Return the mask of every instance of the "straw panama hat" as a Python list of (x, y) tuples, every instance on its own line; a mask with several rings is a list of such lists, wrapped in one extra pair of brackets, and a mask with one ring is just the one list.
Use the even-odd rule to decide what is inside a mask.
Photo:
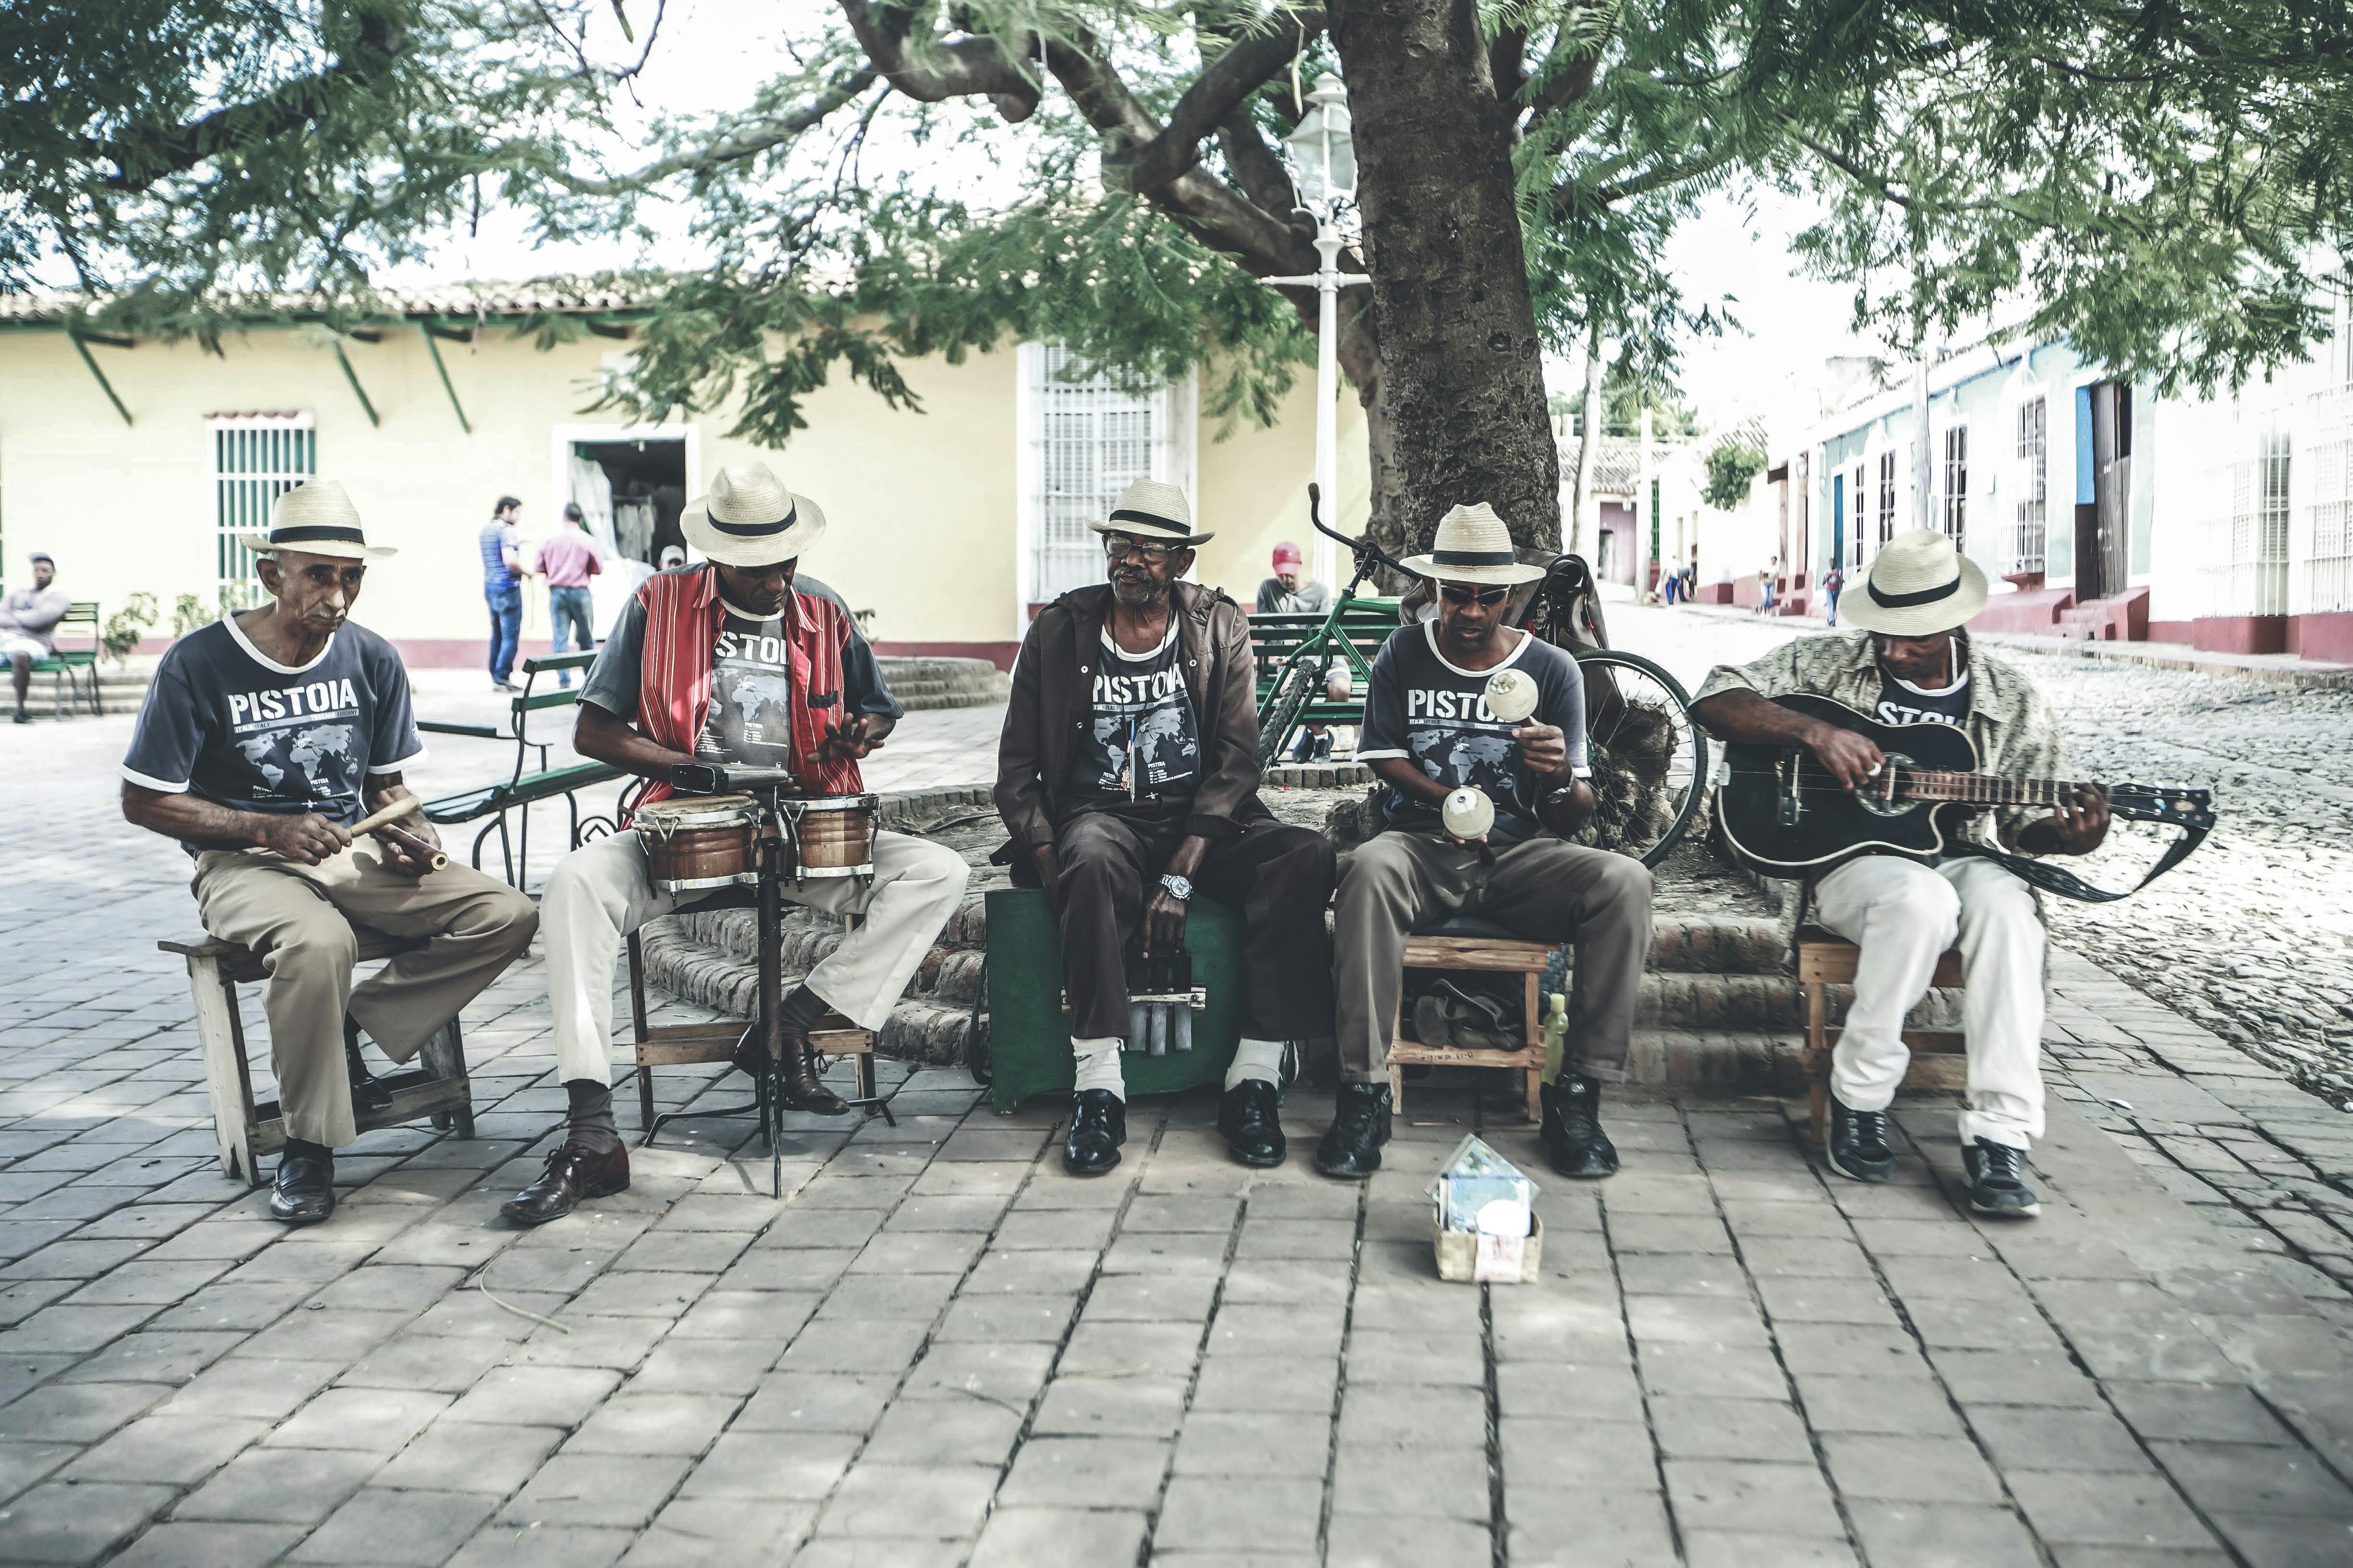
[(358, 512), (340, 482), (314, 479), (280, 493), (274, 500), (269, 532), (238, 534), (239, 542), (257, 553), (273, 554), (289, 551), (346, 559), (382, 559), (397, 554), (396, 547), (366, 545)]
[(1130, 485), (1117, 499), (1107, 521), (1090, 521), (1087, 526), (1098, 533), (1123, 532), (1144, 541), (1191, 547), (1210, 541), (1212, 533), (1193, 533), (1190, 508), (1182, 490), (1173, 484), (1143, 479)]
[(1841, 595), (1839, 606), (1843, 618), (1857, 628), (1895, 637), (1927, 637), (1962, 626), (1987, 605), (1989, 591), (1983, 569), (1958, 552), (1948, 536), (1931, 530), (1913, 530), (1893, 538)]
[(790, 491), (765, 463), (723, 466), (712, 477), (707, 494), (696, 500), (681, 515), (681, 527), (688, 542), (706, 558), (725, 565), (748, 568), (768, 566), (798, 557), (823, 534), (827, 522), (822, 510), (809, 498)]
[(1400, 563), (1407, 571), (1441, 581), (1494, 585), (1516, 585), (1543, 578), (1544, 568), (1519, 563), (1506, 525), (1488, 502), (1452, 507), (1440, 521), (1430, 553), (1408, 558)]

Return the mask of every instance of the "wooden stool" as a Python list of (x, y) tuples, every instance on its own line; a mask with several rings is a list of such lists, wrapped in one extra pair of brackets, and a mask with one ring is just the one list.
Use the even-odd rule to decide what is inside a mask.
[[(1805, 1010), (1806, 1044), (1803, 1066), (1810, 1089), (1811, 1132), (1817, 1146), (1827, 1146), (1828, 1086), (1832, 1047), (1844, 1030), (1828, 1027), (1826, 985), (1853, 983), (1859, 959), (1859, 948), (1825, 929), (1810, 925), (1799, 931), (1797, 942), (1797, 973)], [(1967, 1084), (1966, 1038), (1961, 1031), (1904, 1029), (1900, 1037), (1913, 1053), (1899, 1089), (1966, 1089)], [(1936, 988), (1959, 988), (1963, 984), (1962, 956), (1957, 950), (1947, 950), (1939, 958), (1930, 984)]]
[[(287, 1141), (280, 1102), (256, 1103), (235, 986), (267, 979), (259, 955), (244, 946), (207, 937), (186, 942), (159, 941), (158, 949), (184, 956), (189, 975), (197, 1032), (224, 1172), (256, 1187), (264, 1185), (258, 1160), (282, 1148)], [(454, 1018), (421, 1047), (417, 1068), (375, 1079), (386, 1102), (374, 1107), (353, 1102), (354, 1125), (363, 1132), (430, 1116), (435, 1125), (470, 1139), (474, 1134), (470, 1084), (459, 1022)], [(383, 959), (425, 945), (354, 926), (359, 963)]]
[(1524, 1071), (1526, 1113), (1531, 1121), (1541, 1120), (1540, 1089), (1546, 1062), (1538, 982), (1551, 963), (1556, 945), (1517, 938), (1499, 924), (1472, 918), (1458, 917), (1430, 930), (1408, 937), (1404, 968), (1518, 973), (1524, 975), (1524, 1013), (1526, 1046), (1514, 1051), (1465, 1049), (1406, 1040), (1399, 1036), (1399, 1016), (1393, 1016), (1388, 1058), (1394, 1110), (1403, 1110), (1403, 1068), (1411, 1065), (1454, 1066)]
[[(700, 1024), (649, 1026), (642, 946), (639, 933), (632, 931), (627, 942), (636, 1068), (642, 1127), (649, 1133), (655, 1121), (652, 1073), (653, 1067), (728, 1062), (754, 1020), (720, 1019)], [(873, 1105), (895, 1127), (895, 1118), (877, 1092), (872, 1032), (858, 1028), (839, 1014), (829, 1012), (810, 1033), (811, 1043), (818, 1057), (848, 1057), (853, 1058), (858, 1102)], [(855, 921), (845, 916), (845, 926)]]

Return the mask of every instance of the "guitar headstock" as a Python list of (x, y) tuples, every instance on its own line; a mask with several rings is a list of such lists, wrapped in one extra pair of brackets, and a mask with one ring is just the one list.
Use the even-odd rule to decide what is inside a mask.
[(2110, 815), (2123, 819), (2162, 822), (2188, 828), (2211, 830), (2216, 823), (2211, 791), (2116, 783), (2106, 789)]

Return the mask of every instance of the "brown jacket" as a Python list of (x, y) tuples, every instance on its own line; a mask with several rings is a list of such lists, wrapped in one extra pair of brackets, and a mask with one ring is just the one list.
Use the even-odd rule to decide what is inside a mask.
[[(1025, 638), (1013, 672), (1012, 692), (1000, 742), (995, 804), (1012, 838), (997, 858), (1026, 868), (1035, 846), (1052, 843), (1062, 815), (1073, 740), (1090, 730), (1093, 683), (1102, 655), (1102, 633), (1113, 590), (1100, 583), (1067, 593), (1039, 612)], [(1233, 836), (1248, 822), (1271, 815), (1255, 795), (1259, 781), (1255, 668), (1246, 615), (1235, 602), (1215, 588), (1179, 580), (1171, 588), (1186, 682), (1201, 731), (1201, 773), (1186, 831), (1212, 837)]]

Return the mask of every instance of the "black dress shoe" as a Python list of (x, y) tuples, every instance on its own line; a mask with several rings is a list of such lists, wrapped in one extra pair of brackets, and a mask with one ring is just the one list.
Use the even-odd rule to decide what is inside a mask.
[(1071, 1123), (1064, 1145), (1063, 1157), (1066, 1169), (1074, 1174), (1092, 1175), (1106, 1173), (1121, 1162), (1120, 1147), (1125, 1140), (1124, 1100), (1108, 1089), (1087, 1089), (1075, 1092)]
[(1890, 1179), (1896, 1160), (1889, 1140), (1887, 1113), (1883, 1111), (1859, 1111), (1845, 1106), (1832, 1094), (1830, 1098), (1831, 1127), (1827, 1157), (1832, 1167), (1843, 1175), (1858, 1181), (1883, 1183)]
[(320, 1223), (331, 1215), (335, 1205), (332, 1156), (281, 1155), (269, 1206), (270, 1217), (290, 1226)]
[(2039, 1214), (2039, 1197), (2022, 1179), (2024, 1152), (1981, 1137), (1962, 1151), (1965, 1169), (1971, 1182), (1970, 1206), (1978, 1212), (2009, 1217), (2030, 1217)]
[[(817, 1074), (813, 1050), (807, 1034), (786, 1027), (783, 1032), (784, 1063), (778, 1079), (783, 1105), (791, 1110), (828, 1116), (846, 1115), (852, 1108), (823, 1085)], [(756, 1079), (763, 1069), (765, 1051), (755, 1031), (748, 1031), (733, 1054), (733, 1065)]]
[(1287, 1144), (1279, 1121), (1280, 1091), (1273, 1083), (1249, 1078), (1222, 1092), (1217, 1126), (1238, 1160), (1249, 1166), (1263, 1168), (1282, 1164), (1286, 1155)]
[(1386, 1083), (1376, 1085), (1344, 1082), (1339, 1086), (1334, 1122), (1319, 1141), (1315, 1157), (1317, 1171), (1328, 1176), (1345, 1179), (1363, 1178), (1378, 1170), (1381, 1164), (1380, 1146), (1388, 1141), (1391, 1130), (1391, 1088)]
[(1598, 1121), (1599, 1082), (1580, 1076), (1564, 1075), (1559, 1080), (1540, 1086), (1542, 1118), (1539, 1136), (1548, 1151), (1550, 1163), (1556, 1173), (1576, 1179), (1601, 1179), (1616, 1173), (1620, 1167), (1618, 1152)]
[(541, 1175), (501, 1208), (503, 1216), (520, 1225), (535, 1226), (569, 1215), (579, 1202), (619, 1194), (630, 1185), (626, 1145), (618, 1144), (604, 1154), (591, 1153), (567, 1142), (550, 1153)]

